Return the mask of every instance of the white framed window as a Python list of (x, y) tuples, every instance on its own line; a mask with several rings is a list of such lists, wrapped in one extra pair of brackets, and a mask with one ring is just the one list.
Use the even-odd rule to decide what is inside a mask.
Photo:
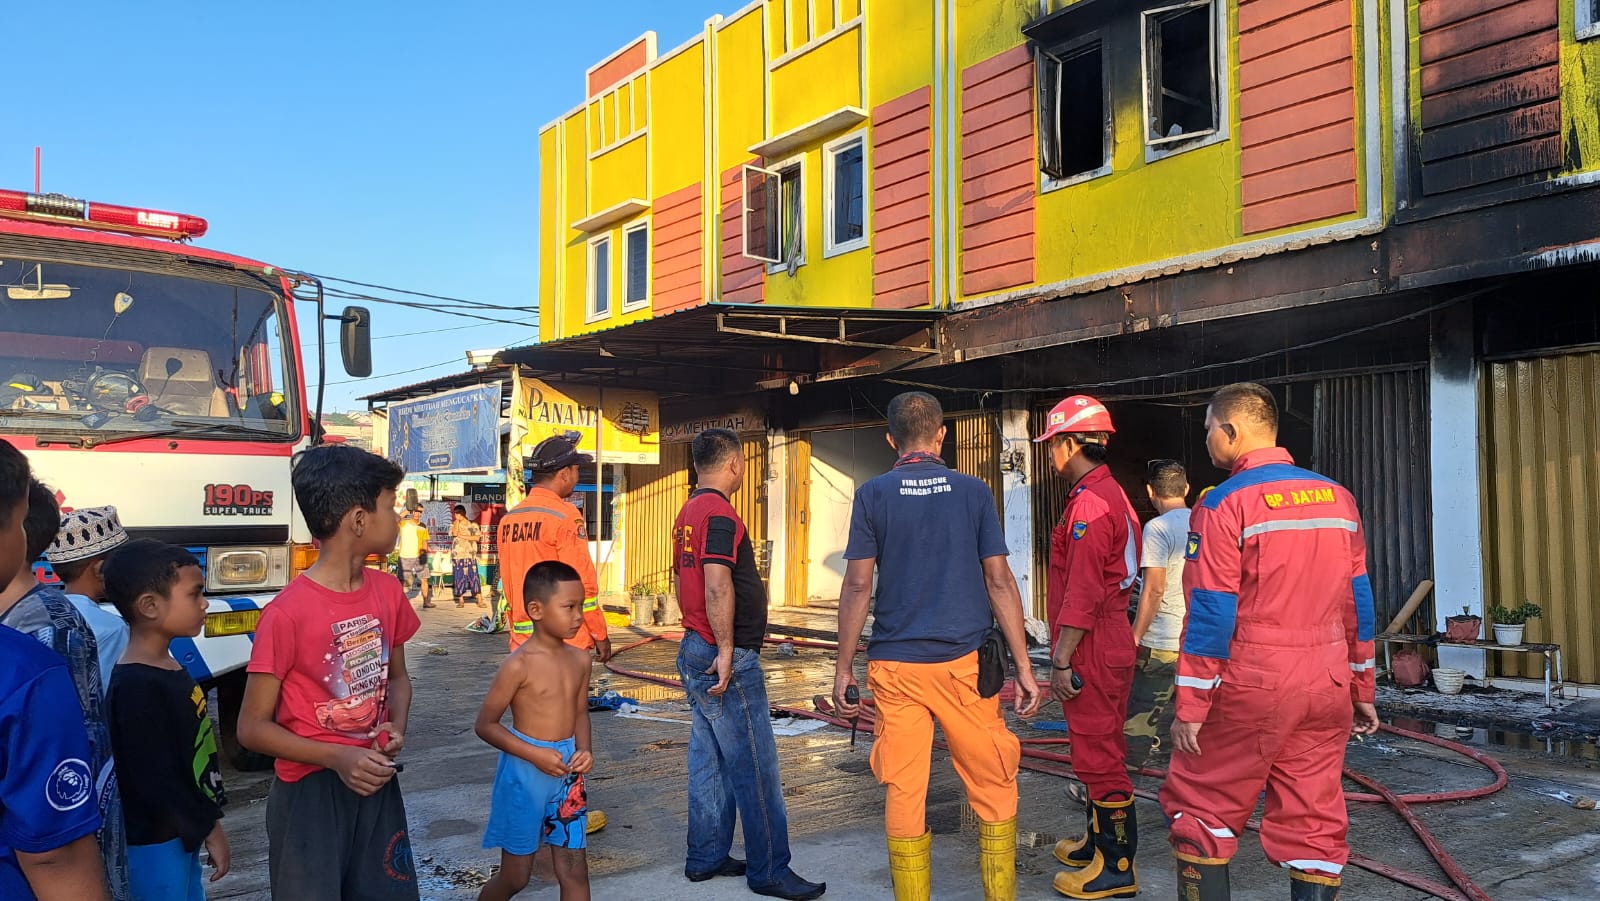
[(795, 158), (768, 168), (745, 166), (743, 172), (743, 188), (744, 256), (768, 263), (769, 274), (785, 270), (792, 275), (804, 262), (804, 225), (803, 158)]
[(607, 317), (610, 313), (610, 295), (612, 268), (611, 261), (611, 239), (609, 235), (593, 239), (589, 242), (588, 299), (586, 314), (586, 322), (591, 322)]
[(623, 282), (624, 292), (622, 308), (625, 312), (647, 305), (650, 299), (650, 257), (649, 222), (642, 222), (624, 229)]
[(1102, 39), (1097, 35), (1085, 40), (1035, 55), (1039, 119), (1039, 167), (1045, 178), (1045, 188), (1061, 187), (1109, 174), (1112, 170), (1113, 129), (1108, 58), (1104, 52)]
[(1221, 91), (1218, 32), (1221, 19), (1215, 0), (1192, 0), (1146, 11), (1141, 14), (1144, 93), (1145, 145), (1154, 157), (1200, 145), (1206, 139), (1225, 135), (1221, 117)]
[(867, 247), (869, 242), (867, 181), (866, 136), (863, 130), (824, 145), (823, 149), (825, 258)]
[(1579, 41), (1600, 37), (1600, 0), (1574, 0), (1575, 12), (1575, 36)]

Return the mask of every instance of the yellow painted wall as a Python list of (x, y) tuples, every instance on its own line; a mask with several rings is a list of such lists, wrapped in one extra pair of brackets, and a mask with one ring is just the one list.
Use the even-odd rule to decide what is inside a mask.
[(934, 4), (923, 0), (871, 0), (871, 18), (866, 23), (868, 70), (868, 95), (871, 105), (877, 105), (933, 83), (934, 77)]
[[(560, 160), (559, 126), (553, 123), (540, 132), (538, 148), (539, 208), (539, 228), (536, 246), (539, 273), (538, 300), (541, 310), (556, 311), (560, 307), (556, 303), (558, 270), (561, 258), (561, 236), (564, 231), (558, 204)], [(560, 332), (559, 312), (552, 312), (541, 324), (541, 331), (549, 336)]]
[[(823, 154), (819, 146), (803, 153), (804, 231), (805, 261), (791, 278), (783, 269), (767, 275), (764, 302), (780, 306), (871, 307), (872, 260), (870, 247), (825, 258), (822, 167)], [(866, 150), (870, 161), (870, 142)], [(870, 198), (870, 173), (867, 191)]]
[(749, 147), (765, 138), (765, 58), (763, 54), (763, 9), (758, 7), (739, 18), (725, 22), (715, 31), (716, 47), (716, 93), (713, 99), (716, 135), (716, 172), (750, 160)]
[(575, 333), (583, 324), (586, 259), (584, 236), (570, 227), (572, 223), (588, 216), (588, 179), (587, 174), (588, 116), (580, 110), (564, 119), (561, 138), (562, 172), (562, 198), (559, 227), (559, 246), (564, 260), (556, 292), (562, 336)]
[[(1230, 131), (1226, 140), (1147, 161), (1143, 140), (1143, 98), (1124, 89), (1132, 80), (1124, 74), (1112, 74), (1119, 88), (1114, 94), (1112, 172), (1103, 177), (1040, 192), (1036, 207), (1036, 282), (1049, 283), (1115, 272), (1119, 269), (1221, 249), (1242, 241), (1239, 155), (1237, 5), (1229, 3), (1225, 30), (1228, 55), (1225, 109)], [(1019, 29), (1039, 16), (1039, 5), (1031, 0), (957, 0), (957, 61), (963, 69), (1025, 43)], [(1359, 16), (1355, 32), (1357, 97), (1358, 213), (1282, 230), (1286, 234), (1365, 216), (1364, 66), (1361, 57), (1364, 36)], [(1138, 59), (1112, 59), (1113, 70), (1139, 69)], [(1251, 235), (1249, 240), (1272, 237), (1274, 233)], [(1359, 11), (1362, 0), (1351, 0)]]
[(648, 131), (639, 137), (617, 146), (590, 159), (589, 215), (600, 212), (632, 198), (649, 201), (651, 197), (647, 152), (652, 136)]
[(770, 74), (772, 98), (771, 134), (780, 134), (817, 119), (842, 107), (864, 105), (861, 87), (862, 44), (860, 28), (849, 28), (784, 63)]
[(651, 139), (660, 149), (650, 155), (652, 203), (658, 198), (703, 180), (706, 141), (704, 91), (705, 61), (704, 44), (701, 40), (651, 70), (649, 103), (652, 112)]
[(1600, 169), (1600, 36), (1579, 42), (1575, 37), (1575, 11), (1572, 3), (1563, 2), (1560, 9), (1561, 53), (1561, 110), (1565, 157), (1568, 167), (1563, 174)]

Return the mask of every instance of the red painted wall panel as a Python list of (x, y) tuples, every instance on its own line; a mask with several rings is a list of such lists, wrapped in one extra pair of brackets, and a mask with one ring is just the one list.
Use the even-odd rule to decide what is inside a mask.
[(1256, 234), (1358, 212), (1353, 4), (1344, 0), (1241, 0), (1239, 10), (1241, 189), (1243, 234)]
[(962, 193), (961, 294), (972, 295), (1030, 284), (1035, 279), (1037, 172), (1033, 123), (1033, 63), (1028, 47), (1020, 46), (968, 67), (961, 74)]
[(594, 97), (626, 79), (646, 66), (650, 60), (649, 50), (645, 38), (641, 37), (616, 55), (609, 61), (587, 75), (587, 92), (589, 97)]
[[(764, 298), (764, 268), (761, 262), (743, 256), (742, 183), (743, 164), (726, 169), (721, 175), (720, 227), (722, 236), (720, 252), (722, 273), (719, 300), (730, 303), (761, 303)], [(759, 165), (760, 161), (752, 158), (749, 165)]]
[(878, 308), (905, 308), (931, 304), (932, 243), (931, 220), (931, 87), (924, 87), (875, 107), (871, 113), (873, 305)]
[(655, 199), (653, 206), (652, 229), (652, 307), (659, 314), (698, 304), (701, 300), (702, 255), (704, 239), (701, 217), (703, 192), (700, 182)]

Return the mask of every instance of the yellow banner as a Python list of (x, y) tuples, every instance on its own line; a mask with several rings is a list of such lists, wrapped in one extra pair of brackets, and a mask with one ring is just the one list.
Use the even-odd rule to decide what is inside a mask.
[(511, 455), (506, 468), (520, 470), (522, 460), (543, 439), (569, 431), (579, 432), (579, 449), (606, 464), (655, 464), (659, 462), (660, 421), (658, 396), (651, 392), (552, 383), (530, 378), (518, 378), (511, 423)]

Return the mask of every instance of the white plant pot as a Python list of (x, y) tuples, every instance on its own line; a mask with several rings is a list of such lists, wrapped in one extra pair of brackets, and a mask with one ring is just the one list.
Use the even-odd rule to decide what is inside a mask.
[(1525, 624), (1494, 624), (1494, 633), (1497, 644), (1504, 646), (1514, 646), (1522, 644)]
[(1432, 673), (1436, 686), (1441, 693), (1449, 695), (1455, 695), (1461, 692), (1467, 674), (1463, 670), (1447, 668), (1435, 668)]

